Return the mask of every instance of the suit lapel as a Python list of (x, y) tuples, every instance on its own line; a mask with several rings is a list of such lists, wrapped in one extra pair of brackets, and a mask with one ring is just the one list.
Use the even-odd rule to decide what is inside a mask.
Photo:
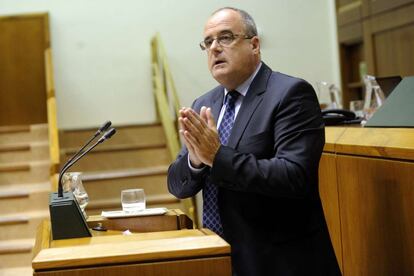
[(265, 64), (263, 63), (261, 68), (254, 79), (243, 101), (239, 111), (232, 129), (232, 132), (229, 138), (228, 145), (233, 148), (236, 148), (252, 116), (257, 108), (263, 97), (263, 94), (266, 90), (268, 80), (272, 72), (270, 68)]

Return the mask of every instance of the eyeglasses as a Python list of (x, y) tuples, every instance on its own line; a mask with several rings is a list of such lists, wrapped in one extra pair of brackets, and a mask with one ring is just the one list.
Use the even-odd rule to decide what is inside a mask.
[(199, 45), (202, 50), (209, 50), (214, 41), (215, 39), (219, 45), (225, 47), (231, 45), (237, 38), (250, 39), (254, 37), (241, 34), (225, 33), (226, 34), (221, 34), (215, 38), (207, 38), (202, 41)]

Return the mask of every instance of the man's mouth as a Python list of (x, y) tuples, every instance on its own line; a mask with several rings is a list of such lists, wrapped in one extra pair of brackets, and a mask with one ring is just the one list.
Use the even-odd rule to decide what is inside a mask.
[(218, 60), (214, 62), (213, 66), (220, 65), (220, 64), (224, 64), (226, 62), (223, 60)]

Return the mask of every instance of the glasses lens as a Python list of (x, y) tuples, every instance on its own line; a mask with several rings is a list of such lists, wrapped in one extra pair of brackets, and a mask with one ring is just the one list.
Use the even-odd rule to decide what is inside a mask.
[(220, 35), (216, 38), (207, 38), (199, 44), (202, 50), (210, 49), (211, 45), (213, 44), (214, 40), (217, 40), (217, 43), (222, 46), (228, 46), (240, 35), (235, 35), (231, 33), (225, 33), (227, 34), (222, 34)]
[(205, 38), (204, 43), (205, 48), (209, 49), (211, 46), (214, 40), (212, 39), (206, 39)]
[(229, 45), (234, 41), (235, 37), (233, 34), (222, 34), (224, 35), (220, 35), (217, 39), (219, 44), (222, 45)]

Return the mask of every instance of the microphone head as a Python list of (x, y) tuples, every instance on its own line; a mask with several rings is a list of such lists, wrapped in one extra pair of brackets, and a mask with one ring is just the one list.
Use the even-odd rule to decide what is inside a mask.
[(107, 121), (100, 127), (98, 131), (100, 132), (98, 133), (101, 133), (107, 130), (111, 125), (112, 124), (111, 121), (107, 120), (109, 121)]
[(101, 138), (100, 138), (98, 142), (102, 143), (104, 141), (111, 138), (116, 132), (116, 129), (115, 128), (111, 128), (111, 129), (104, 133)]

